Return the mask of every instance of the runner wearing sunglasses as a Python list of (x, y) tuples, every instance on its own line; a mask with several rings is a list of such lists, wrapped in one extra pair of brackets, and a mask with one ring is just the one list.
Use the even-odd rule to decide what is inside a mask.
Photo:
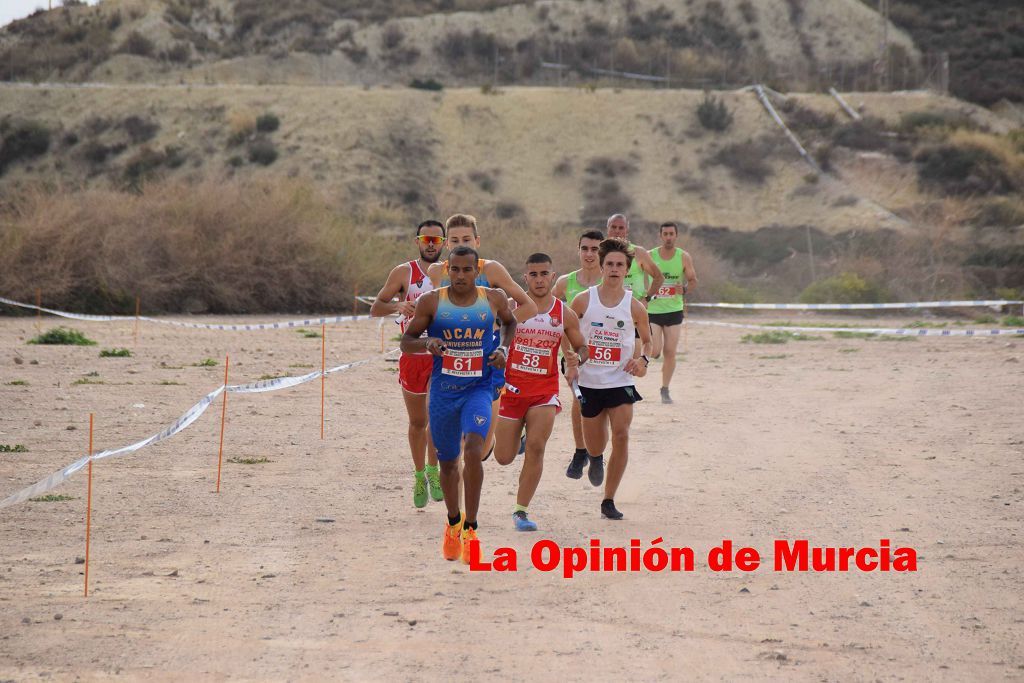
[[(429, 436), (427, 398), (429, 382), (433, 364), (431, 353), (425, 352), (402, 353), (399, 360), (399, 380), (409, 421), (408, 439), (414, 466), (413, 502), (416, 508), (425, 508), (429, 497), (436, 501), (443, 500), (437, 454)], [(428, 268), (439, 260), (444, 245), (444, 227), (438, 220), (425, 220), (417, 226), (416, 237), (420, 258), (395, 266), (371, 307), (371, 316), (399, 315), (398, 323), (403, 333), (413, 315), (416, 300), (423, 294), (435, 288), (427, 274)]]

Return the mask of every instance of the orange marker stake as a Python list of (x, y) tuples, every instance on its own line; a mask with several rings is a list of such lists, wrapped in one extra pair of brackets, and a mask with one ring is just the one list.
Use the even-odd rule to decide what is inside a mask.
[(325, 408), (325, 395), (326, 343), (326, 328), (325, 324), (322, 324), (322, 362), (321, 385), (321, 440), (325, 439), (324, 438)]
[(220, 443), (218, 457), (218, 462), (216, 488), (216, 492), (219, 493), (221, 480), (222, 458), (224, 438), (226, 414), (227, 391), (229, 360), (229, 355), (226, 355), (225, 362), (225, 371), (224, 386), (222, 408), (222, 417), (220, 435)]
[(138, 342), (139, 323), (140, 311), (140, 299), (138, 296), (136, 299), (135, 315), (134, 338), (134, 345), (137, 346)]
[[(89, 575), (90, 549), (91, 515), (92, 481), (93, 463), (90, 458), (88, 465), (87, 503), (86, 518), (86, 535), (85, 554), (84, 585), (84, 597), (88, 597)], [(90, 412), (89, 449), (89, 455), (91, 459), (93, 452), (93, 414)]]
[(37, 317), (37, 332), (41, 334), (41, 312), (41, 289), (37, 288), (36, 293)]
[(384, 325), (379, 325), (380, 333), (380, 351), (383, 355), (384, 351)]

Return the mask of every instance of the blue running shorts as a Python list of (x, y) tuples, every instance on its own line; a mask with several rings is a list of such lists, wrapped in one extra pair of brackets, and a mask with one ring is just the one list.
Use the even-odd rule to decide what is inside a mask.
[(490, 383), (458, 393), (440, 392), (431, 392), (429, 403), (429, 427), (439, 460), (450, 461), (457, 459), (460, 455), (463, 435), (471, 433), (478, 434), (485, 439), (491, 423), (493, 387)]

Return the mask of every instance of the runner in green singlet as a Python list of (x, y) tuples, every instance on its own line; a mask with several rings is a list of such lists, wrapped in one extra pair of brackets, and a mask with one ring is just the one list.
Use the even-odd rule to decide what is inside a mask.
[[(629, 246), (634, 250), (634, 257), (629, 271), (624, 283), (624, 287), (632, 292), (632, 296), (646, 304), (653, 299), (662, 283), (663, 275), (654, 263), (646, 249), (630, 242)], [(629, 223), (627, 218), (622, 214), (614, 214), (607, 219), (607, 233), (609, 238), (617, 238), (628, 242)], [(645, 279), (650, 276), (650, 283), (645, 289)]]
[(672, 222), (666, 222), (660, 225), (661, 246), (651, 251), (650, 256), (664, 277), (664, 281), (648, 306), (648, 311), (653, 334), (652, 358), (658, 358), (664, 349), (661, 395), (662, 403), (673, 404), (669, 391), (669, 385), (676, 366), (676, 355), (684, 313), (684, 295), (698, 284), (691, 256), (676, 245), (678, 226)]
[[(578, 245), (580, 269), (559, 277), (552, 290), (553, 295), (569, 304), (580, 293), (591, 287), (601, 283), (601, 272), (598, 253), (599, 244), (605, 239), (603, 233), (598, 230), (588, 230), (580, 236)], [(583, 465), (588, 462), (588, 454), (583, 437), (581, 407), (574, 394), (571, 412), (571, 418), (575, 448), (572, 460), (566, 475), (572, 478), (581, 478)]]

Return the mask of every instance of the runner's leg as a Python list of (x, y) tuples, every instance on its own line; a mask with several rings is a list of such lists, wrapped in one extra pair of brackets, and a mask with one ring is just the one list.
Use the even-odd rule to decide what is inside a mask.
[(612, 451), (607, 466), (607, 474), (605, 484), (605, 499), (613, 499), (623, 476), (628, 460), (629, 431), (633, 415), (633, 404), (625, 404), (606, 409), (602, 415), (607, 415), (611, 430)]
[(529, 505), (539, 485), (543, 470), (543, 459), (546, 444), (552, 432), (557, 411), (555, 406), (536, 406), (527, 411), (526, 420), (527, 433), (525, 458), (519, 480), (519, 486), (517, 494), (517, 504), (525, 507)]

